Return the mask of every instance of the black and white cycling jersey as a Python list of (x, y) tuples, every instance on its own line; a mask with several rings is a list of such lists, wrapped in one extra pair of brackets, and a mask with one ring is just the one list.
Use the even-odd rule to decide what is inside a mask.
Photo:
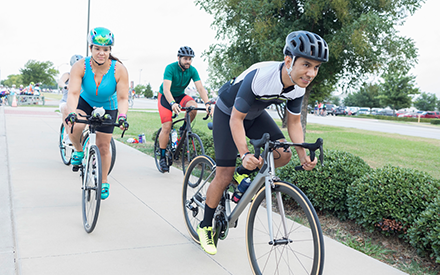
[(232, 111), (232, 107), (243, 113), (247, 113), (246, 120), (251, 120), (256, 118), (264, 111), (266, 107), (272, 104), (279, 104), (287, 101), (287, 110), (294, 115), (300, 115), (301, 111), (302, 100), (306, 90), (296, 85), (289, 86), (285, 90), (282, 82), (281, 73), (285, 62), (261, 62), (253, 65), (237, 77), (233, 82), (229, 82), (223, 85), (219, 92), (219, 98), (217, 105), (221, 111), (226, 114), (230, 115)]

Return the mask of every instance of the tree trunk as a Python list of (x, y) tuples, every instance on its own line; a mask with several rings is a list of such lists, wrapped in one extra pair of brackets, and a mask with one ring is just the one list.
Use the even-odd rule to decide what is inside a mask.
[(301, 121), (303, 132), (303, 136), (305, 141), (306, 131), (307, 120), (308, 110), (308, 103), (310, 95), (312, 88), (312, 86), (310, 86), (306, 88), (306, 92), (303, 98), (301, 113)]

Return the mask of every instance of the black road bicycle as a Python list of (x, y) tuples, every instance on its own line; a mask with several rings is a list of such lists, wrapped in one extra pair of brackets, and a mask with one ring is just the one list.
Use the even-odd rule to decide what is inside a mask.
[[(197, 156), (205, 153), (202, 141), (198, 135), (192, 131), (191, 123), (189, 113), (194, 110), (206, 111), (206, 109), (191, 106), (187, 107), (182, 107), (181, 110), (186, 110), (184, 118), (173, 121), (169, 137), (169, 141), (166, 147), (166, 158), (168, 166), (171, 167), (174, 161), (181, 160), (183, 173), (185, 174), (187, 167), (191, 161), (193, 159)], [(154, 152), (155, 162), (158, 170), (163, 173), (163, 172), (160, 166), (161, 150), (159, 144), (159, 136), (162, 129), (161, 127), (156, 134), (154, 145)], [(177, 128), (178, 137), (177, 138), (177, 144), (173, 144), (172, 135), (173, 129), (178, 127), (175, 125), (184, 121), (186, 121), (186, 126), (183, 132), (180, 134)], [(209, 116), (209, 113), (202, 119), (207, 120)], [(176, 114), (172, 117), (175, 118)]]

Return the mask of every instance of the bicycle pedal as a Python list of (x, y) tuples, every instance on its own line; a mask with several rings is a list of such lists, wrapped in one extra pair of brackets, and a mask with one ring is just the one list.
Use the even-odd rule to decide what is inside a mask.
[(80, 170), (80, 165), (76, 165), (72, 166), (72, 171), (74, 172), (78, 172), (79, 168)]

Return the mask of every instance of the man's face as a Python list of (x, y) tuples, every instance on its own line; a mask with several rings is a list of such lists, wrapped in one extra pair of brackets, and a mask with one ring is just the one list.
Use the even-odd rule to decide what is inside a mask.
[(192, 62), (192, 57), (184, 56), (183, 57), (179, 57), (179, 64), (182, 68), (186, 70), (187, 68), (188, 70)]
[[(292, 70), (290, 74), (292, 79), (295, 84), (302, 88), (306, 88), (316, 76), (318, 73), (321, 62), (301, 57), (297, 57), (293, 66)], [(290, 63), (286, 64), (290, 67)]]

